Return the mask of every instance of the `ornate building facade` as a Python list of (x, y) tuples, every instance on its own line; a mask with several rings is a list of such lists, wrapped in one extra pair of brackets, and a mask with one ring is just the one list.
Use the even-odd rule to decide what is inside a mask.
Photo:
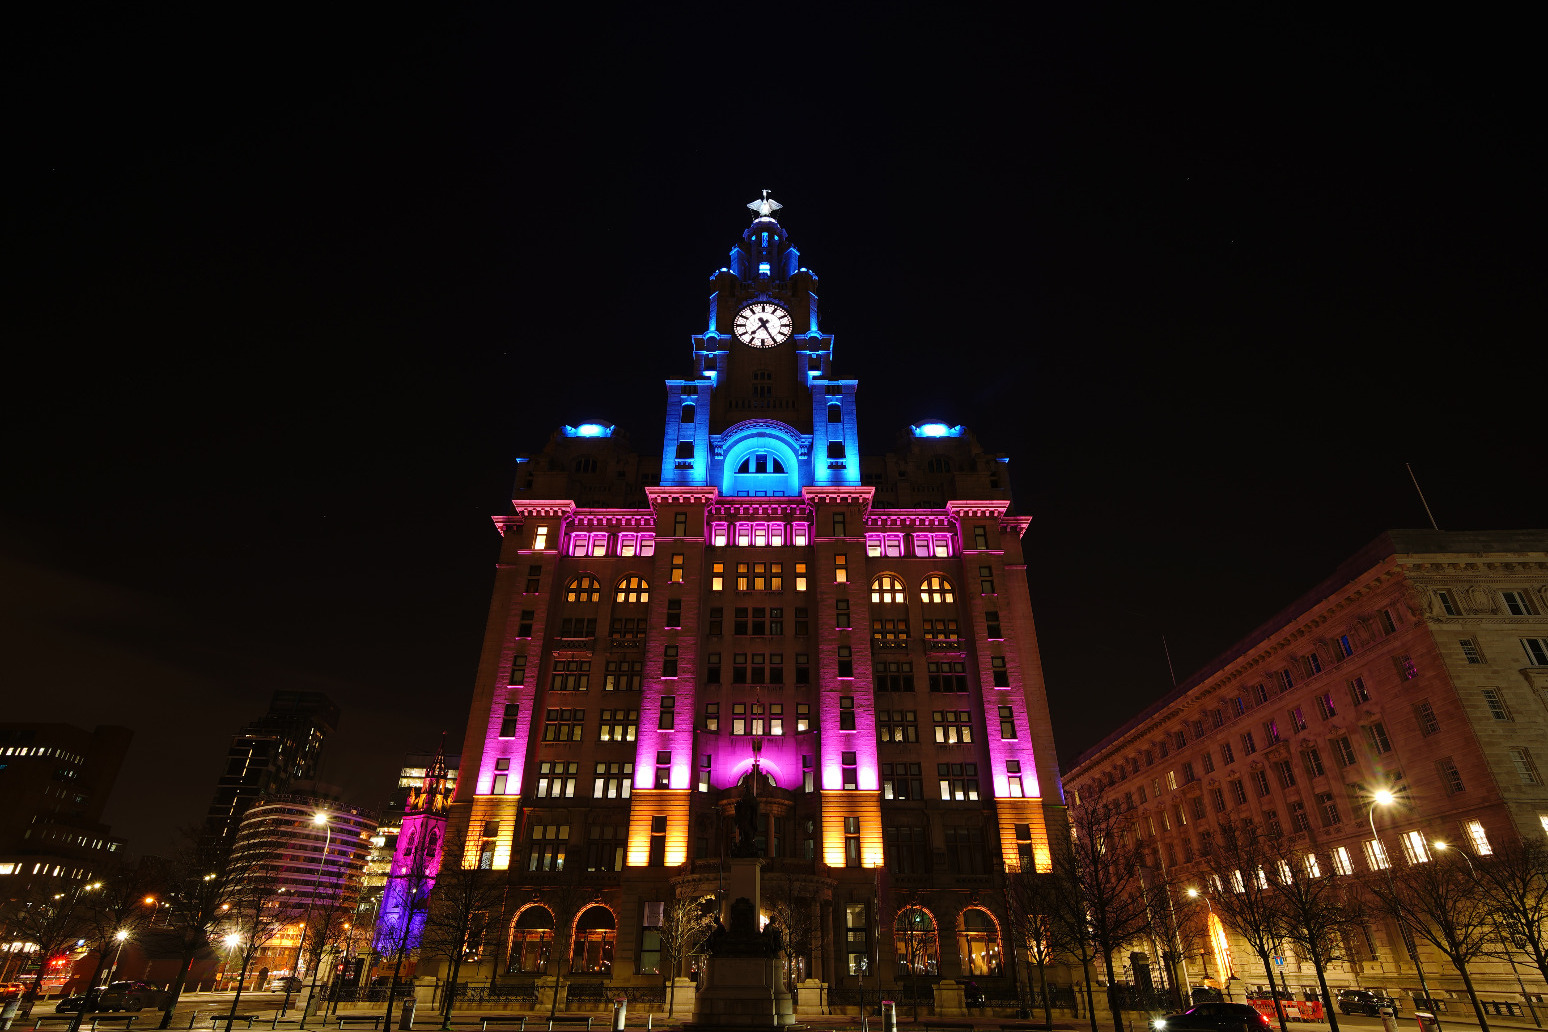
[[(1075, 805), (1102, 797), (1125, 809), (1154, 869), (1170, 871), (1175, 885), (1202, 884), (1205, 837), (1218, 824), (1248, 821), (1317, 857), (1317, 870), (1357, 877), (1436, 859), (1436, 842), (1484, 857), (1504, 843), (1548, 834), (1548, 707), (1548, 531), (1391, 531), (1372, 542), (1313, 589), (1076, 761), (1065, 775)], [(1419, 974), (1395, 923), (1378, 915), (1344, 945), (1329, 984), (1421, 992)], [(1211, 914), (1210, 929), (1186, 958), (1187, 977), (1266, 984), (1261, 966), (1238, 937)], [(1517, 972), (1481, 957), (1472, 975), (1482, 994), (1519, 1000)], [(1420, 962), (1431, 990), (1459, 994), (1462, 983), (1449, 963), (1420, 941)], [(1311, 966), (1287, 950), (1281, 974), (1292, 989), (1316, 987)], [(1529, 992), (1544, 992), (1540, 979), (1529, 964), (1520, 969)]]
[(765, 199), (715, 275), (704, 328), (692, 334), (687, 376), (667, 380), (660, 457), (635, 453), (617, 428), (596, 423), (561, 428), (540, 453), (520, 458), (510, 509), (494, 521), (504, 537), (450, 823), (469, 863), (510, 872), (508, 930), (498, 962), (506, 974), (661, 984), (661, 923), (672, 899), (716, 892), (733, 804), (750, 778), (758, 790), (765, 887), (804, 928), (791, 977), (826, 982), (836, 1002), (868, 983), (970, 977), (1010, 992), (997, 888), (1005, 870), (1047, 863), (1047, 829), (1062, 822), (1062, 797), (1020, 541), (1030, 521), (1013, 509), (1006, 457), (985, 453), (965, 428), (924, 421), (904, 431), (893, 454), (861, 458), (857, 379), (843, 376), (819, 320), (817, 281)]

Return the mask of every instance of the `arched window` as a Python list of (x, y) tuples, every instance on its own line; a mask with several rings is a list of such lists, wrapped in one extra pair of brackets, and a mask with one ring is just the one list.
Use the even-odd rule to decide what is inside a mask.
[(581, 575), (570, 582), (566, 589), (565, 602), (570, 603), (592, 603), (599, 602), (601, 596), (600, 583), (595, 577), (588, 575)]
[(690, 460), (694, 458), (695, 450), (693, 441), (679, 441), (676, 448), (675, 458), (681, 460), (686, 459)]
[(552, 945), (554, 922), (552, 914), (544, 905), (533, 905), (525, 908), (517, 915), (513, 928), (508, 967), (508, 972), (544, 973), (547, 968)]
[(925, 579), (921, 587), (921, 601), (926, 605), (955, 604), (953, 585), (947, 578), (939, 575), (931, 575)]
[(842, 423), (842, 409), (840, 405), (836, 404), (828, 404), (827, 409), (828, 414), (827, 421), (831, 424), (837, 424)]
[(570, 582), (565, 591), (565, 602), (569, 605), (561, 619), (560, 638), (590, 638), (595, 636), (597, 619), (594, 606), (601, 599), (601, 586), (599, 581), (591, 575), (581, 575)]
[(579, 473), (595, 473), (598, 468), (598, 464), (595, 458), (589, 457), (582, 457), (575, 460), (573, 467), (574, 472)]
[(616, 934), (616, 923), (612, 912), (605, 906), (594, 904), (583, 911), (577, 920), (574, 935), (570, 970), (574, 972), (597, 973), (607, 974), (611, 972)]
[(910, 906), (898, 912), (894, 927), (894, 940), (898, 976), (903, 977), (911, 975), (937, 975), (939, 967), (939, 946), (936, 925), (930, 913), (921, 907)]
[(615, 602), (621, 604), (630, 604), (645, 603), (649, 601), (649, 588), (648, 583), (644, 578), (637, 576), (628, 576), (618, 582), (615, 592)]
[(949, 458), (942, 456), (936, 456), (927, 460), (926, 467), (927, 472), (938, 473), (947, 473), (952, 471), (952, 464)]
[(690, 424), (695, 422), (696, 412), (696, 406), (693, 404), (684, 404), (681, 409), (680, 423)]
[(997, 923), (989, 912), (981, 908), (973, 907), (963, 911), (959, 918), (958, 943), (963, 973), (970, 976), (1000, 976), (1003, 972), (1003, 960)]
[(840, 441), (828, 442), (827, 449), (827, 458), (831, 460), (838, 459), (843, 459), (847, 456), (844, 443)]
[(930, 575), (924, 579), (920, 591), (923, 613), (924, 633), (927, 640), (958, 640), (960, 636), (954, 589), (950, 581), (941, 575)]
[(757, 452), (745, 457), (736, 470), (737, 474), (786, 474), (786, 469), (778, 456), (773, 456), (764, 452)]
[(871, 585), (872, 641), (893, 641), (906, 642), (909, 636), (909, 623), (907, 605), (907, 590), (901, 578), (889, 573), (883, 573), (874, 578)]

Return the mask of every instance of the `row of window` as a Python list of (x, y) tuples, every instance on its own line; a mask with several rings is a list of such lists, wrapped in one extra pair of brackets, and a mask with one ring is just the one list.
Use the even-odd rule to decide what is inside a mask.
[[(1528, 591), (1521, 590), (1492, 592), (1505, 614), (1517, 616), (1534, 616), (1539, 614), (1540, 610)], [(1448, 616), (1463, 616), (1463, 609), (1457, 593), (1451, 590), (1437, 590), (1434, 594), (1442, 612)]]

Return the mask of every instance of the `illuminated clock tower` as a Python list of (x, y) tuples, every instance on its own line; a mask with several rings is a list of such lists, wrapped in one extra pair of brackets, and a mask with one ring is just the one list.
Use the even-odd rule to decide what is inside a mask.
[[(756, 781), (765, 896), (808, 919), (797, 975), (844, 990), (880, 962), (884, 981), (897, 971), (894, 928), (935, 929), (933, 974), (1010, 985), (999, 890), (1006, 871), (1047, 863), (1047, 830), (1063, 806), (1020, 543), (1030, 521), (1012, 512), (1007, 458), (983, 452), (967, 429), (926, 419), (901, 431), (891, 453), (860, 457), (855, 380), (834, 375), (834, 338), (820, 329), (817, 284), (765, 193), (714, 279), (704, 329), (691, 335), (691, 376), (668, 380), (660, 465), (608, 424), (567, 425), (519, 465), (510, 510), (494, 520), (504, 538), (451, 823), (465, 832), (465, 863), (507, 871), (512, 888), (502, 977), (518, 980), (563, 971), (659, 985), (661, 913), (675, 896), (713, 894), (734, 833), (730, 816), (749, 778)], [(589, 901), (569, 908), (570, 884), (590, 891)]]

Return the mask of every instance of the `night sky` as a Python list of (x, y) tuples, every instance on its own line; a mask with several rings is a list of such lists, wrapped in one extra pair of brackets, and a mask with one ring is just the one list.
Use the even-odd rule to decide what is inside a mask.
[(1536, 34), (1483, 10), (1446, 9), (1444, 19), (1309, 22), (1287, 6), (1096, 8), (1091, 5), (869, 5), (835, 16), (818, 5), (720, 5), (702, 10), (515, 5), (155, 7), (155, 11), (55, 4), (46, 19), (7, 28), (4, 228), (5, 474), (0, 492), (0, 680), (4, 718), (131, 725), (136, 743), (107, 816), (136, 853), (165, 850), (205, 809), (230, 736), (281, 688), (326, 690), (344, 709), (323, 773), (365, 805), (381, 803), (403, 754), (464, 729), (514, 456), (538, 448), (561, 422), (614, 421), (646, 452), (660, 440), (663, 378), (687, 375), (689, 334), (703, 327), (710, 276), (750, 218), (743, 206), (768, 187), (819, 285), (840, 376), (858, 376), (863, 447), (880, 453), (910, 421), (965, 422), (988, 450), (1010, 453), (1017, 508), (1035, 518), (1025, 544), (1056, 733), (1066, 763), (1172, 684), (1162, 639), (1183, 679), (1384, 529), (1428, 523), (1403, 465), (1411, 461), (1442, 529), (1544, 527), (1544, 128)]

